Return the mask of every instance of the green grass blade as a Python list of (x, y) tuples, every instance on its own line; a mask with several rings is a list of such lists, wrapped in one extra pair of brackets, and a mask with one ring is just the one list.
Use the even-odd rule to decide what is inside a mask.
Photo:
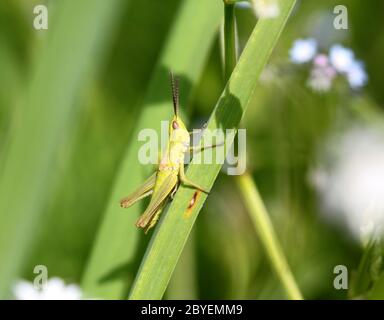
[(4, 296), (10, 284), (20, 270), (34, 236), (35, 229), (54, 182), (54, 160), (62, 138), (66, 135), (74, 118), (74, 97), (82, 86), (86, 71), (95, 66), (96, 58), (100, 56), (99, 51), (124, 2), (120, 0), (107, 1), (103, 0), (85, 0), (83, 1), (59, 1), (55, 10), (56, 14), (51, 16), (47, 38), (39, 53), (33, 75), (28, 86), (26, 102), (16, 130), (12, 134), (4, 161), (4, 168), (0, 180), (0, 296)]
[(136, 205), (128, 209), (122, 209), (119, 205), (119, 200), (139, 186), (147, 177), (150, 173), (150, 168), (144, 168), (138, 161), (137, 156), (140, 145), (137, 141), (138, 132), (144, 128), (152, 128), (160, 132), (160, 120), (169, 120), (173, 112), (171, 101), (168, 72), (171, 68), (180, 78), (181, 106), (184, 108), (203, 67), (220, 22), (221, 12), (221, 1), (191, 0), (185, 0), (182, 4), (158, 64), (151, 80), (137, 125), (132, 134), (132, 140), (128, 148), (117, 176), (95, 244), (82, 280), (82, 286), (86, 293), (92, 297), (109, 298), (120, 298), (126, 295), (129, 285), (133, 279), (133, 275), (137, 267), (135, 256), (140, 252), (139, 247), (142, 230), (138, 230), (134, 225), (138, 215), (142, 213), (142, 206)]
[[(248, 171), (243, 174), (235, 177), (238, 186), (242, 197), (252, 221), (264, 247), (267, 255), (270, 259), (272, 267), (274, 268), (279, 278), (282, 283), (287, 295), (290, 299), (301, 300), (302, 296), (291, 271), (277, 237), (265, 206), (256, 185)], [(226, 80), (228, 80), (237, 62), (236, 53), (236, 22), (234, 18), (234, 9), (233, 4), (225, 4), (224, 39), (224, 61)]]
[[(160, 225), (155, 231), (139, 270), (129, 297), (131, 299), (161, 299), (167, 286), (172, 273), (199, 212), (202, 207), (207, 196), (201, 193), (194, 206), (186, 212), (195, 191), (181, 186), (168, 211), (163, 217)], [(272, 19), (260, 20), (255, 28), (241, 57), (217, 105), (212, 114), (208, 125), (208, 129), (225, 128), (223, 129), (237, 128), (255, 89), (258, 78), (272, 51), (294, 5), (295, 0), (280, 1), (281, 12), (278, 18)], [(221, 168), (220, 164), (207, 165), (203, 164), (195, 164), (193, 160), (187, 171), (188, 178), (205, 187), (211, 187)], [(227, 136), (227, 144), (233, 142), (234, 134)]]
[(303, 298), (286, 259), (277, 237), (265, 206), (256, 186), (248, 172), (243, 175), (236, 177), (236, 182), (240, 190), (246, 207), (260, 239), (271, 262), (271, 264), (280, 280), (284, 288), (289, 299), (298, 300), (302, 300)]
[(198, 299), (198, 286), (197, 284), (198, 282), (196, 244), (196, 237), (192, 232), (190, 235), (174, 271), (169, 283), (166, 293), (166, 300), (194, 300)]

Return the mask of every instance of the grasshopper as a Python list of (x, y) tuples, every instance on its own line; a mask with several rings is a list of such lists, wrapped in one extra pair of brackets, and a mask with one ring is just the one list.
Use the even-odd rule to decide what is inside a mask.
[(136, 226), (144, 229), (146, 234), (156, 223), (162, 211), (170, 198), (172, 199), (178, 188), (180, 183), (199, 190), (205, 193), (209, 193), (209, 191), (188, 179), (185, 174), (184, 165), (184, 159), (186, 152), (196, 151), (197, 152), (207, 148), (212, 148), (219, 145), (203, 146), (205, 147), (195, 146), (190, 146), (190, 137), (191, 133), (187, 130), (185, 125), (179, 115), (179, 83), (177, 78), (171, 72), (170, 74), (174, 115), (169, 126), (169, 138), (167, 146), (163, 154), (160, 158), (160, 162), (157, 171), (150, 176), (138, 189), (131, 194), (120, 201), (121, 207), (128, 208), (138, 201), (148, 196), (152, 195), (150, 202), (145, 212), (141, 215), (136, 223)]

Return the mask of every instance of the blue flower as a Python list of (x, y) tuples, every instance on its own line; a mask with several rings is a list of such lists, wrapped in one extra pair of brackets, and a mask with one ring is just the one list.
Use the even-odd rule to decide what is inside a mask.
[(289, 53), (290, 54), (290, 58), (293, 63), (300, 64), (308, 62), (314, 57), (317, 51), (317, 43), (315, 39), (309, 38), (307, 39), (299, 39), (295, 41)]
[(347, 72), (347, 79), (351, 88), (356, 89), (358, 89), (364, 86), (368, 80), (368, 77), (363, 64), (361, 61), (354, 61), (352, 65), (350, 67)]
[(330, 48), (329, 56), (330, 60), (331, 63), (338, 72), (343, 73), (348, 71), (352, 66), (354, 62), (354, 54), (352, 50), (348, 48), (346, 48), (338, 44), (334, 45)]

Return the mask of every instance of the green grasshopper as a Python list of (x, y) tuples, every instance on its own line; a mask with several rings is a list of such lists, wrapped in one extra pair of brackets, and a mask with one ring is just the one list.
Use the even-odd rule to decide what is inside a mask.
[(144, 229), (146, 234), (156, 223), (162, 211), (170, 198), (172, 198), (176, 192), (180, 183), (197, 189), (205, 193), (209, 193), (209, 191), (188, 179), (185, 174), (184, 167), (184, 159), (186, 152), (197, 151), (218, 146), (218, 145), (199, 147), (190, 146), (190, 134), (179, 115), (179, 86), (178, 79), (174, 77), (173, 73), (170, 73), (174, 111), (174, 115), (169, 126), (169, 138), (167, 146), (160, 161), (157, 171), (153, 174), (134, 192), (120, 201), (120, 205), (124, 208), (128, 208), (138, 201), (148, 196), (152, 195), (149, 205), (145, 211), (136, 222), (136, 226)]

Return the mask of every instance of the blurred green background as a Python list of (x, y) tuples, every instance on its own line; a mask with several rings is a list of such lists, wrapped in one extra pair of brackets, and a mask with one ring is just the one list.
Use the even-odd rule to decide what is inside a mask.
[[(22, 272), (17, 278), (34, 279), (33, 269), (35, 265), (47, 265), (50, 277), (57, 276), (69, 283), (80, 283), (123, 155), (128, 143), (134, 143), (132, 132), (153, 71), (182, 1), (172, 0), (110, 1), (110, 12), (103, 16), (103, 7), (79, 6), (84, 12), (73, 12), (74, 16), (88, 15), (91, 10), (101, 10), (92, 28), (69, 20), (56, 22), (64, 16), (60, 10), (68, 0), (34, 1), (14, 0), (0, 2), (0, 178), (4, 175), (4, 164), (14, 136), (24, 129), (23, 118), (29, 112), (24, 110), (34, 80), (36, 67), (47, 62), (49, 73), (62, 72), (65, 84), (66, 70), (87, 68), (80, 72), (72, 89), (56, 87), (57, 95), (35, 97), (36, 101), (49, 104), (50, 109), (72, 107), (63, 117), (70, 117), (69, 125), (54, 152), (54, 160), (42, 170), (54, 182), (39, 197), (43, 205), (37, 209), (40, 213), (27, 248), (23, 248)], [(351, 120), (369, 121), (370, 115), (380, 119), (384, 100), (382, 62), (384, 51), (384, 25), (381, 18), (384, 7), (384, 1), (343, 0), (349, 12), (349, 30), (336, 30), (332, 27), (333, 9), (340, 1), (299, 1), (270, 59), (269, 66), (289, 66), (288, 51), (296, 38), (316, 37), (325, 49), (336, 42), (352, 48), (357, 56), (364, 61), (369, 78), (369, 84), (359, 94), (350, 94), (347, 88), (341, 85), (324, 94), (313, 92), (305, 84), (304, 72), (293, 72), (290, 67), (282, 69), (280, 76), (270, 81), (261, 81), (242, 124), (247, 130), (248, 169), (252, 173), (271, 215), (274, 226), (303, 295), (309, 299), (347, 298), (347, 290), (335, 290), (333, 286), (333, 268), (338, 264), (346, 265), (351, 272), (357, 269), (362, 253), (361, 245), (351, 237), (345, 229), (330, 224), (324, 219), (314, 190), (308, 181), (308, 174), (315, 162), (316, 152), (330, 130), (347, 126)], [(265, 255), (232, 179), (223, 173), (219, 176), (198, 220), (164, 298), (221, 299), (282, 299), (285, 295)], [(200, 125), (210, 114), (224, 86), (219, 37), (218, 32), (198, 83), (186, 108), (190, 124)], [(65, 60), (73, 67), (62, 65), (60, 58), (64, 51), (57, 52), (58, 61), (44, 61), (50, 44), (63, 39), (50, 39), (50, 33), (56, 23), (69, 28), (79, 28), (79, 46), (83, 43), (80, 36), (95, 40), (90, 54), (75, 61)], [(244, 46), (257, 20), (251, 10), (236, 9), (240, 46)], [(49, 29), (38, 31), (33, 28), (33, 7), (38, 4), (46, 4), (49, 10)], [(21, 163), (27, 163), (34, 152), (33, 147), (20, 156)], [(11, 184), (7, 197), (23, 202)], [(13, 212), (0, 212), (4, 229)], [(60, 91), (73, 93), (73, 97), (58, 101)], [(45, 123), (39, 121), (43, 115), (36, 114), (36, 130)], [(72, 36), (78, 32), (62, 32), (61, 36)], [(69, 55), (78, 48), (63, 48)], [(136, 255), (139, 262), (146, 247), (142, 246), (141, 253)], [(59, 122), (52, 124), (53, 130), (59, 126)], [(33, 161), (40, 161), (37, 155)]]

